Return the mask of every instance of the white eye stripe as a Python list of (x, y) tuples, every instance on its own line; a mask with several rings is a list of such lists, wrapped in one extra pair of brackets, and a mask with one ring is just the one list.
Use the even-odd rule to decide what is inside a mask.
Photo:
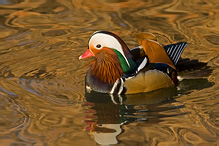
[[(103, 48), (104, 47), (106, 47), (117, 50), (118, 51), (123, 55), (125, 60), (126, 60), (126, 62), (128, 65), (129, 67), (130, 65), (125, 55), (124, 54), (122, 47), (118, 40), (112, 36), (107, 34), (99, 33), (100, 34), (96, 33), (98, 34), (93, 35), (89, 41), (89, 46), (92, 46), (99, 50)], [(99, 49), (97, 46), (99, 43), (101, 46)]]

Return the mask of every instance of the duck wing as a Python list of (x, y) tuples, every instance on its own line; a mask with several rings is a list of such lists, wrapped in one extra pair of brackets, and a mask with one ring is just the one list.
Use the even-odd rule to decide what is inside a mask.
[(125, 90), (126, 88), (126, 93), (124, 94), (134, 94), (143, 92), (147, 92), (155, 90), (172, 86), (174, 86), (174, 84), (170, 77), (165, 74), (164, 72), (154, 69), (156, 70), (149, 70), (145, 72), (139, 72), (135, 77), (125, 80), (124, 84)]

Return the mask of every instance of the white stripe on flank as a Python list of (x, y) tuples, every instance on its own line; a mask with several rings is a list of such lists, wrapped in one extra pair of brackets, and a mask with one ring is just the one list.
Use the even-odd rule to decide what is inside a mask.
[(123, 90), (123, 88), (124, 82), (122, 78), (120, 78), (121, 83), (118, 94), (121, 94)]
[(139, 66), (137, 70), (138, 73), (141, 69), (143, 69), (147, 63), (147, 58), (145, 57), (141, 64)]
[(110, 92), (110, 94), (113, 94), (115, 89), (119, 82), (119, 79), (117, 79), (112, 88)]

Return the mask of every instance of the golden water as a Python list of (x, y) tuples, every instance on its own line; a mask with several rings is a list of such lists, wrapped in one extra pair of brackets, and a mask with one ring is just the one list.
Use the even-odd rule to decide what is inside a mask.
[[(0, 121), (0, 142), (2, 146), (13, 145), (78, 145), (82, 144), (88, 146), (97, 145), (97, 143), (119, 143), (116, 145), (188, 145), (192, 144), (219, 145), (219, 41), (219, 19), (218, 10), (219, 4), (217, 0), (166, 0), (160, 1), (144, 0), (125, 0), (121, 1), (111, 0), (0, 0)], [(127, 44), (131, 48), (138, 45), (132, 33), (141, 32), (151, 32), (157, 36), (159, 42), (165, 45), (186, 40), (189, 44), (181, 57), (196, 60), (207, 63), (209, 69), (207, 73), (203, 70), (184, 72), (191, 79), (183, 80), (176, 89), (170, 89), (155, 92), (124, 97), (110, 97), (103, 95), (85, 96), (84, 87), (84, 77), (88, 68), (84, 65), (91, 60), (79, 61), (78, 57), (86, 51), (89, 38), (93, 32), (99, 30), (112, 31), (120, 36)], [(101, 141), (97, 141), (98, 133)], [(200, 78), (204, 74), (206, 78)], [(103, 140), (108, 136), (108, 140)]]

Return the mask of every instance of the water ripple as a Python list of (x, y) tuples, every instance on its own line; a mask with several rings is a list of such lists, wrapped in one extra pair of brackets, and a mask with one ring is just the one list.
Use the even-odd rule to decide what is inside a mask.
[[(29, 115), (25, 112), (27, 110), (22, 106), (15, 100), (17, 95), (16, 94), (6, 90), (2, 88), (0, 88), (0, 94), (1, 106), (0, 104), (1, 109), (0, 124), (1, 122), (0, 130), (0, 134), (1, 136), (5, 135), (4, 136), (8, 135), (8, 136), (12, 133), (19, 131), (26, 128), (30, 123), (30, 119)], [(11, 96), (8, 96), (9, 95)]]
[[(112, 132), (116, 135), (120, 132), (116, 137), (122, 145), (197, 145), (201, 144), (216, 145), (218, 140), (218, 103), (219, 64), (218, 43), (218, 23), (217, 19), (218, 5), (216, 1), (173, 0), (161, 1), (126, 0), (122, 1), (114, 0), (99, 1), (95, 0), (79, 0), (75, 1), (63, 0), (13, 1), (5, 0), (0, 2), (0, 102), (0, 138), (3, 145), (96, 145), (95, 138), (97, 132)], [(161, 92), (156, 96), (152, 94), (142, 94), (117, 98), (108, 97), (106, 102), (99, 96), (88, 98), (84, 96), (84, 80), (88, 67), (83, 65), (91, 60), (79, 62), (78, 58), (87, 48), (87, 43), (92, 33), (98, 30), (105, 30), (112, 31), (121, 36), (130, 48), (138, 45), (132, 33), (147, 31), (156, 35), (160, 43), (165, 45), (179, 41), (187, 41), (189, 44), (181, 57), (203, 62), (206, 66), (196, 70), (198, 65), (193, 64), (188, 71), (181, 72), (187, 79), (180, 82), (176, 89), (168, 92)], [(87, 133), (94, 135), (94, 140)]]
[(83, 96), (79, 93), (77, 93), (77, 89), (73, 88), (72, 88), (68, 85), (62, 83), (64, 82), (58, 81), (54, 82), (54, 80), (50, 81), (48, 80), (46, 81), (42, 80), (28, 79), (24, 79), (20, 78), (18, 81), (19, 85), (29, 92), (30, 92), (44, 98), (48, 101), (59, 105), (63, 105), (74, 104), (75, 102), (79, 103), (79, 102), (83, 101)]

